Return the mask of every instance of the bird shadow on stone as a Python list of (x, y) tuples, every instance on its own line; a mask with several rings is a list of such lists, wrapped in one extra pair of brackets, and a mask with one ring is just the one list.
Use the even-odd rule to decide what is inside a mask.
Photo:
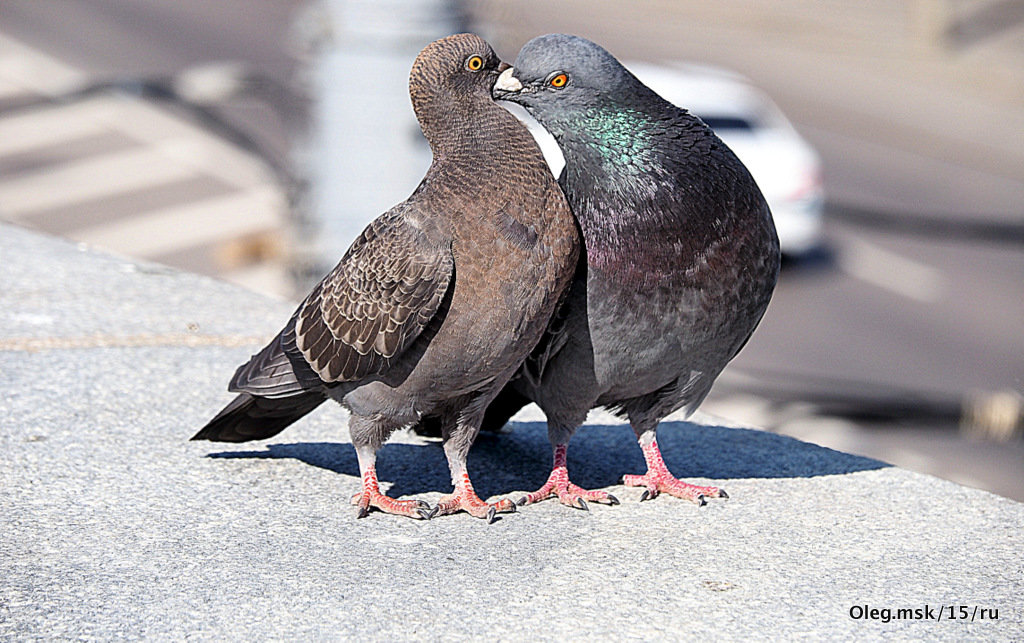
[[(450, 490), (451, 484), (446, 459), (439, 443), (412, 444), (396, 442), (387, 444), (379, 451), (376, 465), (378, 477), (382, 482), (392, 483), (387, 495), (394, 497), (438, 491), (443, 492)], [(306, 442), (300, 443), (266, 444), (264, 450), (234, 451), (211, 453), (207, 457), (217, 459), (294, 459), (316, 467), (354, 478), (357, 485), (360, 475), (356, 453), (352, 445), (346, 442)]]
[[(836, 475), (888, 467), (884, 462), (842, 452), (761, 430), (702, 425), (685, 422), (663, 422), (659, 427), (658, 440), (664, 459), (674, 474), (681, 478), (706, 478), (721, 480), (744, 478), (788, 478)], [(568, 451), (568, 467), (572, 481), (585, 488), (601, 488), (619, 484), (624, 474), (646, 472), (646, 466), (632, 429), (627, 425), (586, 425), (575, 434)], [(496, 469), (487, 476), (502, 480), (513, 488), (534, 489), (543, 484), (549, 472), (551, 460), (545, 423), (511, 423), (502, 434), (481, 436), (474, 450)]]
[[(683, 479), (706, 478), (718, 481), (743, 478), (801, 478), (843, 474), (889, 467), (885, 462), (846, 453), (760, 430), (694, 424), (687, 422), (663, 422), (657, 435), (664, 459), (674, 474)], [(539, 488), (546, 481), (552, 461), (544, 422), (512, 422), (501, 433), (482, 433), (469, 455), (468, 469), (477, 491), (482, 498)], [(601, 489), (619, 484), (624, 474), (645, 472), (645, 462), (629, 425), (586, 425), (576, 433), (568, 451), (568, 465), (572, 481), (585, 488)], [(398, 497), (451, 490), (450, 476), (440, 441), (417, 438), (417, 443), (397, 442), (387, 443), (378, 454), (377, 471), (380, 479), (391, 484), (388, 495)], [(268, 444), (264, 450), (211, 453), (210, 458), (293, 459), (359, 480), (359, 469), (355, 452), (349, 443), (312, 442), (304, 443)]]

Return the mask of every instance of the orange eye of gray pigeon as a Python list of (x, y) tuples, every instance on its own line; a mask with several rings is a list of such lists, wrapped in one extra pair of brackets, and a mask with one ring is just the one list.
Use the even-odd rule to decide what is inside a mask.
[(482, 58), (478, 55), (473, 55), (467, 59), (466, 64), (466, 68), (471, 71), (478, 71), (483, 68), (484, 62)]
[(548, 80), (549, 85), (557, 89), (565, 87), (568, 81), (568, 76), (564, 73), (559, 73)]

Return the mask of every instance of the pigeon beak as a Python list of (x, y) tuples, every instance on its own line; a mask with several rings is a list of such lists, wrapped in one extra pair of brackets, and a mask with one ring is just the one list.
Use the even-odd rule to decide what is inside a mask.
[(501, 99), (510, 94), (522, 92), (523, 86), (521, 82), (513, 76), (514, 68), (509, 67), (501, 72), (493, 88), (493, 94), (496, 99)]

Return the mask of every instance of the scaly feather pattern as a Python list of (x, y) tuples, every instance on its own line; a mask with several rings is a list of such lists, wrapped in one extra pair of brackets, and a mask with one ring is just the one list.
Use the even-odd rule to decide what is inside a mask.
[[(494, 81), (504, 66), (484, 40), (470, 34), (458, 34), (429, 44), (416, 59), (410, 73), (410, 98), (434, 157), (431, 166), (412, 195), (370, 224), (332, 271), (311, 292), (275, 339), (236, 372), (230, 387), (240, 395), (196, 435), (195, 439), (238, 441), (271, 437), (330, 397), (352, 411), (348, 429), (359, 460), (363, 488), (355, 499), (361, 518), (372, 508), (418, 518), (462, 510), (483, 518), (515, 507), (507, 500), (487, 505), (474, 494), (466, 468), (466, 457), (488, 405), (540, 339), (576, 268), (580, 241), (567, 203), (527, 129), (490, 98)], [(455, 491), (431, 511), (420, 501), (390, 499), (379, 492), (375, 466), (376, 452), (394, 430), (409, 425), (427, 413), (439, 417)]]

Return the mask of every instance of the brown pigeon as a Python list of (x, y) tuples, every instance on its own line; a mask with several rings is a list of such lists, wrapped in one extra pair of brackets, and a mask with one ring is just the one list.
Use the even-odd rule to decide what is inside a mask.
[[(491, 90), (500, 72), (507, 68), (483, 39), (471, 34), (459, 34), (430, 43), (418, 56), (409, 75), (412, 105), (434, 156), (428, 172), (412, 195), (371, 223), (336, 266), (305, 299), (277, 337), (237, 371), (228, 389), (240, 394), (192, 439), (242, 441), (272, 437), (331, 397), (350, 411), (349, 429), (362, 475), (362, 491), (353, 500), (362, 518), (372, 506), (386, 512), (421, 518), (463, 510), (492, 521), (496, 511), (514, 511), (515, 505), (507, 499), (488, 505), (475, 494), (466, 469), (466, 458), (487, 407), (541, 337), (576, 267), (580, 245), (573, 217), (533, 138), (517, 119), (492, 101)], [(380, 493), (375, 467), (376, 453), (393, 431), (418, 421), (425, 413), (441, 418), (444, 446), (455, 490), (430, 511), (426, 503), (416, 500), (398, 501)]]

